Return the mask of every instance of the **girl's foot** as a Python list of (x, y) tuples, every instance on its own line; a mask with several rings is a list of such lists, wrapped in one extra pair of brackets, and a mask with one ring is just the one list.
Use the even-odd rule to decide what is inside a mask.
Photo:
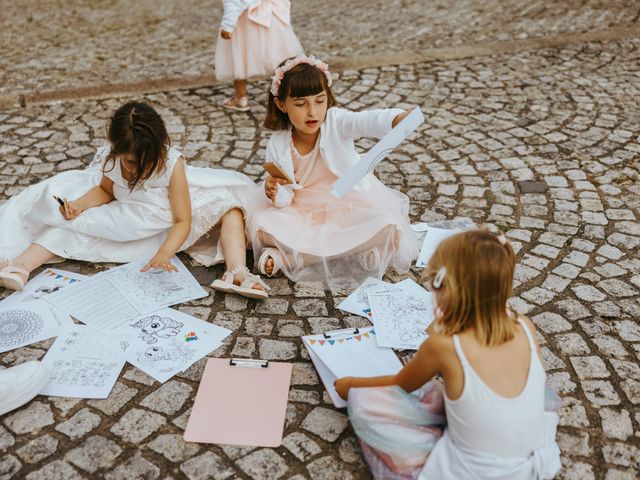
[(225, 108), (232, 111), (245, 112), (249, 111), (251, 109), (248, 105), (248, 96), (238, 97), (234, 96), (224, 101), (222, 105)]
[(0, 286), (10, 290), (22, 291), (26, 282), (28, 281), (29, 276), (29, 272), (22, 268), (8, 264), (4, 264), (0, 269)]
[(371, 250), (359, 253), (357, 256), (358, 261), (364, 270), (375, 270), (379, 268), (381, 261), (381, 257), (380, 253), (378, 249), (374, 247)]
[(269, 277), (273, 277), (278, 275), (281, 271), (280, 267), (276, 265), (274, 258), (275, 256), (273, 252), (274, 249), (269, 248), (265, 248), (262, 253), (258, 261), (258, 269), (259, 273), (265, 275)]
[(250, 273), (248, 269), (244, 266), (240, 266), (231, 271), (226, 271), (223, 275), (222, 279), (215, 280), (211, 285), (212, 288), (227, 293), (235, 293), (250, 298), (263, 300), (269, 297), (266, 290), (270, 289), (259, 276)]

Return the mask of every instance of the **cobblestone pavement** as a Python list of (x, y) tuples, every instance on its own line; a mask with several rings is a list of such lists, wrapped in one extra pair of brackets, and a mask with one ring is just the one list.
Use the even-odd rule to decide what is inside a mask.
[[(214, 49), (222, 11), (220, 0), (199, 0), (178, 3), (172, 0), (106, 1), (68, 0), (0, 0), (3, 15), (0, 19), (0, 69), (3, 73), (0, 94), (21, 94), (44, 90), (52, 90), (212, 73)], [(592, 0), (552, 2), (541, 0), (502, 0), (498, 9), (493, 0), (404, 0), (400, 1), (378, 0), (293, 0), (292, 23), (306, 51), (327, 59), (342, 58), (394, 51), (422, 52), (426, 49), (495, 41), (530, 38), (567, 32), (585, 32), (620, 26), (638, 25), (640, 21), (640, 3), (626, 0)]]
[[(640, 78), (638, 70), (640, 39), (570, 48), (342, 72), (335, 85), (341, 103), (352, 109), (421, 104), (427, 123), (376, 170), (382, 180), (411, 197), (413, 222), (468, 216), (477, 223), (505, 231), (519, 254), (514, 305), (535, 321), (550, 382), (564, 399), (558, 436), (564, 466), (559, 479), (635, 479), (640, 465), (640, 324), (640, 260), (637, 253), (640, 242), (640, 124)], [(217, 293), (179, 309), (235, 331), (214, 356), (249, 356), (294, 362), (294, 370), (283, 446), (276, 449), (186, 445), (181, 438), (203, 367), (202, 361), (161, 386), (128, 364), (107, 401), (93, 401), (42, 397), (0, 419), (0, 478), (52, 479), (57, 478), (155, 479), (310, 478), (314, 480), (370, 478), (344, 413), (332, 407), (302, 346), (299, 335), (366, 323), (334, 308), (341, 301), (316, 288), (272, 278), (273, 296), (263, 304)], [(0, 200), (56, 172), (83, 167), (103, 140), (105, 119), (125, 98), (34, 105), (0, 112)], [(193, 164), (237, 169), (257, 178), (268, 134), (259, 125), (265, 109), (255, 104), (250, 113), (229, 115), (216, 106), (230, 91), (229, 86), (151, 95), (147, 97), (164, 115), (174, 142)], [(0, 355), (3, 367), (43, 356), (49, 341)], [(61, 267), (90, 274), (105, 267), (66, 261)], [(266, 83), (253, 83), (253, 97), (263, 102)], [(527, 181), (537, 182), (538, 193), (523, 193)], [(358, 143), (363, 149), (373, 143), (366, 138)]]

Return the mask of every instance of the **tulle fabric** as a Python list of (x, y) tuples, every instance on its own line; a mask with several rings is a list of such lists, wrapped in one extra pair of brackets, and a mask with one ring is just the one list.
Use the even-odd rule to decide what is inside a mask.
[[(408, 271), (418, 252), (418, 244), (408, 220), (409, 201), (406, 195), (385, 186), (375, 178), (371, 182), (371, 187), (367, 192), (352, 191), (339, 200), (331, 194), (332, 184), (337, 178), (319, 157), (304, 187), (296, 190), (291, 207), (275, 208), (264, 194), (264, 189), (257, 190), (250, 204), (247, 226), (256, 261), (265, 248), (269, 248), (269, 254), (285, 275), (295, 282), (320, 282), (334, 293), (350, 291), (370, 276), (381, 278), (389, 266), (401, 273)], [(293, 164), (297, 180), (308, 165), (298, 165)]]
[(222, 81), (251, 78), (255, 76), (272, 75), (276, 66), (289, 57), (301, 55), (304, 51), (291, 26), (288, 13), (291, 4), (286, 0), (264, 0), (259, 4), (242, 12), (229, 40), (225, 40), (218, 36), (215, 55), (215, 68), (216, 78)]
[[(370, 468), (374, 478), (389, 480), (414, 480), (420, 477), (422, 471), (437, 443), (444, 435), (446, 427), (446, 419), (442, 384), (432, 380), (413, 393), (408, 393), (399, 387), (357, 388), (349, 390), (348, 411), (350, 420), (361, 445), (364, 457)], [(545, 391), (545, 412), (557, 412), (563, 404), (557, 394), (547, 387)]]

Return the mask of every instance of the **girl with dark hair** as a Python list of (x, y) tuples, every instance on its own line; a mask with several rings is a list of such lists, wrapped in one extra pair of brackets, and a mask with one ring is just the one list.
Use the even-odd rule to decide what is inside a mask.
[(409, 113), (399, 109), (384, 109), (356, 112), (338, 108), (331, 87), (332, 80), (326, 64), (313, 57), (302, 56), (289, 59), (277, 68), (270, 87), (265, 126), (276, 131), (267, 144), (265, 169), (272, 172), (264, 181), (265, 193), (257, 192), (251, 204), (247, 225), (259, 271), (270, 276), (282, 271), (293, 281), (322, 281), (326, 288), (336, 291), (351, 287), (369, 276), (381, 278), (390, 264), (399, 272), (407, 272), (418, 252), (418, 245), (408, 219), (409, 202), (406, 195), (385, 186), (371, 173), (350, 192), (338, 200), (331, 194), (332, 184), (359, 160), (353, 140), (360, 137), (382, 137)]
[(303, 50), (292, 28), (290, 21), (290, 0), (223, 0), (224, 12), (215, 53), (215, 75), (218, 80), (234, 80), (235, 95), (225, 101), (222, 105), (226, 109), (244, 112), (249, 110), (247, 84), (248, 78), (270, 74), (279, 63), (290, 56), (302, 54)]
[(0, 265), (0, 287), (21, 291), (32, 270), (59, 257), (95, 262), (128, 262), (152, 256), (142, 271), (150, 269), (177, 270), (170, 259), (176, 252), (185, 250), (205, 266), (226, 261), (228, 270), (223, 279), (214, 281), (214, 288), (255, 298), (267, 298), (266, 285), (245, 268), (246, 244), (244, 232), (244, 206), (255, 186), (249, 178), (238, 172), (188, 167), (181, 153), (172, 147), (162, 117), (146, 103), (130, 102), (117, 109), (109, 122), (107, 131), (108, 145), (99, 148), (90, 166), (85, 170), (64, 172), (26, 189), (0, 207), (0, 258), (14, 259), (7, 264)]

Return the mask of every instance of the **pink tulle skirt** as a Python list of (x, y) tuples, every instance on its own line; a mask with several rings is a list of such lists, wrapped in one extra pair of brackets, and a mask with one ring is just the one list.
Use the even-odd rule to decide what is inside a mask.
[(273, 207), (262, 189), (256, 191), (248, 209), (247, 232), (253, 247), (254, 257), (257, 261), (265, 248), (269, 248), (269, 253), (280, 270), (294, 282), (322, 282), (324, 287), (336, 293), (351, 291), (368, 277), (382, 278), (389, 265), (400, 273), (407, 272), (418, 253), (418, 243), (410, 225), (408, 215), (409, 201), (405, 194), (387, 187), (374, 177), (370, 178), (371, 188), (365, 192), (353, 190), (339, 200), (330, 193), (332, 181), (323, 163), (317, 172), (319, 177), (317, 182), (296, 191), (292, 206), (281, 208)]
[(215, 55), (215, 70), (216, 78), (221, 81), (250, 78), (255, 76), (272, 75), (275, 68), (283, 61), (290, 57), (304, 54), (303, 49), (292, 28), (288, 15), (290, 4), (287, 0), (263, 0), (260, 4), (244, 11), (239, 18), (229, 41), (218, 37)]

